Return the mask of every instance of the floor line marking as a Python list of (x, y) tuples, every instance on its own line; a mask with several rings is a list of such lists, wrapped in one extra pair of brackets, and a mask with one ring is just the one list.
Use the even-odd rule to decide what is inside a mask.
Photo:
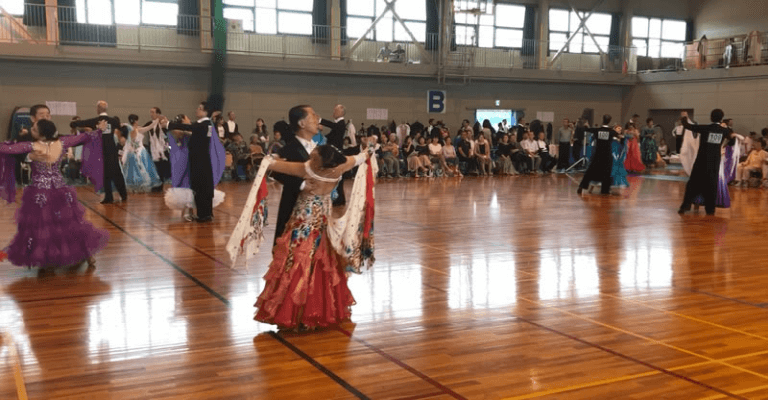
[[(662, 374), (662, 371), (650, 371), (648, 372), (635, 374), (583, 383), (569, 386), (536, 392), (511, 398), (504, 400), (521, 399), (527, 399), (576, 390), (599, 386), (657, 375)], [(666, 369), (669, 371), (677, 371), (685, 369), (696, 368), (714, 363), (710, 361), (704, 361), (699, 363), (689, 364)], [(728, 357), (718, 361), (729, 361), (761, 355), (768, 354), (768, 351), (762, 351), (743, 355)], [(732, 392), (736, 394), (742, 394), (738, 392)], [(717, 398), (723, 398), (719, 394)]]
[[(651, 372), (662, 373), (674, 377), (722, 394), (728, 397), (747, 400), (742, 397), (699, 381), (674, 372), (670, 370), (662, 368), (610, 349), (574, 336), (520, 317), (516, 317), (520, 320), (524, 322), (550, 332), (570, 339), (591, 347), (596, 348), (605, 352), (644, 366), (655, 370), (641, 375), (649, 376), (654, 374)], [(546, 393), (539, 392), (530, 394), (503, 399), (506, 400), (520, 400), (532, 398), (551, 393)]]
[[(734, 391), (733, 393), (741, 395), (742, 394), (750, 393), (756, 391), (766, 389), (768, 389), (768, 385), (761, 385), (763, 386), (759, 386), (751, 388)], [(715, 395), (713, 396), (707, 397), (699, 399), (697, 400), (709, 400), (722, 399), (724, 395)]]
[[(157, 257), (186, 277), (194, 282), (203, 289), (214, 297), (221, 301), (227, 308), (232, 309), (230, 301), (185, 270), (160, 254), (153, 248), (134, 236), (121, 226), (83, 201), (79, 200), (81, 204), (103, 219)], [(275, 332), (270, 332), (270, 336), (274, 338), (284, 346), (302, 358), (328, 377), (356, 396), (361, 399), (369, 399), (365, 395), (318, 362), (304, 353), (286, 340), (280, 337)]]
[(8, 348), (9, 353), (11, 360), (17, 396), (18, 400), (28, 400), (28, 397), (22, 367), (15, 342), (12, 336), (6, 332), (0, 332), (0, 335), (3, 339), (3, 345)]
[(586, 317), (556, 307), (543, 305), (539, 302), (518, 296), (518, 299), (571, 316), (578, 319), (585, 321), (635, 337), (656, 344), (690, 355), (709, 361), (729, 367), (748, 374), (756, 376), (760, 378), (768, 380), (768, 375), (761, 374), (753, 371), (723, 362), (717, 360), (664, 342), (660, 340), (655, 339), (636, 333), (614, 326)]
[(267, 333), (274, 339), (292, 351), (300, 357), (330, 378), (349, 392), (356, 396), (359, 399), (363, 399), (368, 400), (369, 398), (357, 389), (324, 366), (312, 357), (307, 354), (278, 334), (273, 331)]
[(768, 337), (763, 336), (751, 333), (712, 322), (711, 322), (694, 317), (667, 310), (650, 305), (638, 300), (623, 298), (609, 294), (603, 293), (606, 296), (616, 299), (626, 301), (640, 305), (640, 306), (655, 310), (663, 313), (676, 316), (694, 321), (700, 323), (709, 325), (726, 330), (741, 334), (755, 338), (768, 341)]
[(440, 390), (445, 394), (460, 400), (465, 400), (467, 399), (432, 378), (421, 372), (395, 357), (387, 353), (363, 339), (354, 337), (352, 333), (340, 327), (336, 328), (336, 330), (353, 340), (361, 344), (397, 365), (403, 369), (404, 369)]

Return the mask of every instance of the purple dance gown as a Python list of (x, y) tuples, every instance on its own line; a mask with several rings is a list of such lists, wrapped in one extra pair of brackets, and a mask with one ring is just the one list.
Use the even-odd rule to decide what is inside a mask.
[[(736, 166), (741, 153), (738, 151), (739, 141), (733, 140), (726, 145), (724, 154), (721, 161), (718, 177), (716, 200), (716, 208), (730, 208), (731, 204), (728, 184), (735, 179)], [(704, 200), (702, 196), (697, 196), (694, 200), (694, 205), (704, 205)]]
[[(15, 216), (18, 228), (16, 234), (3, 252), (11, 263), (18, 266), (48, 268), (75, 265), (88, 259), (105, 246), (108, 241), (108, 232), (97, 229), (84, 218), (85, 209), (77, 200), (75, 189), (67, 185), (59, 169), (61, 161), (69, 147), (85, 144), (83, 166), (84, 174), (92, 178), (99, 175), (100, 171), (86, 171), (92, 167), (100, 168), (101, 157), (100, 150), (100, 130), (92, 133), (62, 138), (62, 150), (56, 162), (31, 161), (31, 184), (24, 189), (21, 205), (17, 210)], [(15, 201), (15, 187), (12, 158), (7, 155), (33, 152), (33, 142), (25, 142), (14, 144), (0, 144), (0, 196), (9, 202)]]

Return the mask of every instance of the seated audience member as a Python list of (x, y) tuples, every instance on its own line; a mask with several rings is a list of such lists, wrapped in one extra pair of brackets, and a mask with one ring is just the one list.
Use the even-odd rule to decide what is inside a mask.
[(490, 156), (490, 148), (491, 146), (484, 134), (480, 134), (477, 139), (475, 155), (479, 169), (480, 175), (492, 175), (492, 160)]
[(233, 161), (232, 178), (235, 182), (240, 181), (239, 175), (237, 173), (237, 166), (242, 166), (247, 174), (250, 170), (251, 158), (251, 151), (244, 141), (242, 135), (238, 133), (233, 135), (233, 137), (226, 149), (233, 157)]
[(285, 146), (285, 142), (282, 138), (282, 134), (279, 130), (274, 132), (274, 137), (271, 143), (269, 144), (268, 149), (268, 154), (277, 154), (280, 150), (281, 148)]
[(503, 134), (501, 137), (496, 151), (497, 157), (496, 163), (498, 168), (498, 174), (507, 176), (512, 175), (517, 175), (518, 173), (515, 168), (512, 161), (511, 156), (512, 145), (509, 142), (509, 135)]
[(434, 163), (438, 163), (443, 171), (446, 173), (449, 173), (449, 169), (445, 160), (442, 153), (442, 145), (440, 144), (440, 140), (438, 136), (433, 136), (428, 146), (430, 153), (430, 161), (434, 166)]
[(658, 148), (658, 152), (661, 157), (664, 158), (668, 156), (669, 150), (667, 143), (666, 145), (666, 140), (663, 138), (661, 138), (660, 141)]
[(421, 163), (427, 170), (427, 176), (431, 177), (433, 173), (433, 169), (432, 164), (430, 160), (430, 152), (429, 147), (426, 143), (426, 139), (423, 137), (419, 137), (419, 141), (417, 146), (415, 146), (415, 150), (419, 159)]
[(426, 175), (428, 169), (424, 167), (421, 159), (413, 144), (413, 139), (409, 136), (404, 137), (404, 143), (402, 149), (402, 153), (406, 161), (408, 167), (408, 171), (412, 176), (417, 177)]
[(526, 131), (523, 135), (524, 139), (521, 144), (527, 156), (531, 159), (531, 163), (530, 167), (532, 172), (540, 172), (539, 170), (541, 162), (541, 158), (538, 154), (538, 144), (532, 139), (532, 135), (533, 135), (531, 131)]
[(448, 169), (453, 176), (457, 176), (461, 177), (463, 176), (458, 167), (458, 159), (455, 146), (451, 142), (450, 138), (447, 139), (442, 147), (442, 155), (444, 159)]
[(546, 134), (540, 131), (538, 140), (536, 141), (537, 153), (541, 159), (540, 169), (544, 172), (550, 172), (556, 167), (557, 163), (557, 159), (552, 156), (549, 152), (549, 145), (546, 139)]
[[(382, 160), (386, 166), (389, 177), (396, 178), (401, 177), (400, 172), (399, 149), (397, 144), (395, 134), (390, 135), (391, 138), (382, 133)], [(394, 141), (390, 140), (394, 138)]]
[(513, 163), (514, 168), (520, 173), (527, 173), (531, 171), (530, 167), (532, 164), (532, 159), (527, 155), (526, 150), (524, 150), (522, 146), (517, 140), (517, 136), (514, 132), (509, 135), (510, 157)]
[(472, 143), (469, 138), (472, 131), (469, 127), (461, 131), (461, 138), (456, 147), (458, 157), (460, 162), (466, 163), (466, 170), (462, 172), (468, 174), (477, 174), (477, 164), (474, 156)]
[(765, 182), (768, 177), (768, 152), (762, 149), (765, 147), (765, 140), (758, 140), (753, 143), (753, 149), (749, 154), (746, 161), (742, 162), (737, 165), (736, 179), (732, 183), (734, 186), (739, 184), (746, 186), (748, 180), (749, 180), (751, 172), (761, 171), (763, 182)]

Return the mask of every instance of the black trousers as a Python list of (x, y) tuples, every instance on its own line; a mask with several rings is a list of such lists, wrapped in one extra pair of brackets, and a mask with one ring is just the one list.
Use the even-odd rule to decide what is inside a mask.
[(201, 219), (205, 218), (212, 217), (212, 204), (213, 198), (210, 194), (200, 193), (205, 191), (200, 192), (195, 192), (194, 198), (197, 211), (197, 217)]
[(467, 157), (458, 156), (459, 160), (466, 163), (466, 173), (470, 172), (477, 171), (478, 167), (477, 163), (476, 158), (472, 157), (467, 158)]
[(105, 196), (104, 201), (113, 201), (112, 183), (114, 182), (114, 184), (123, 201), (127, 200), (127, 193), (125, 181), (124, 177), (122, 173), (118, 167), (113, 176), (108, 176), (105, 174), (103, 181)]
[(569, 167), (570, 161), (570, 157), (571, 149), (570, 142), (559, 142), (559, 152), (557, 168), (560, 169), (565, 169)]
[(161, 181), (162, 182), (171, 178), (171, 166), (169, 160), (163, 160), (159, 161), (155, 161), (154, 164)]
[(676, 141), (676, 147), (675, 151), (679, 154), (681, 152), (683, 141), (684, 136), (682, 135), (680, 135), (675, 137)]
[(712, 174), (713, 176), (702, 179), (693, 172), (691, 178), (686, 185), (686, 189), (681, 209), (685, 210), (689, 210), (695, 198), (700, 195), (703, 197), (704, 201), (705, 210), (707, 214), (714, 214), (716, 206), (717, 188), (717, 174)]
[(611, 171), (612, 164), (609, 162), (594, 162), (594, 160), (585, 173), (583, 178), (579, 186), (582, 189), (587, 189), (592, 181), (601, 181), (601, 194), (610, 194), (610, 190), (612, 182)]

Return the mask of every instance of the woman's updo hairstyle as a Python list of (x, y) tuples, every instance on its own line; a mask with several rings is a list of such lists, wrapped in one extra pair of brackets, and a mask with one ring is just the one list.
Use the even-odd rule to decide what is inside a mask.
[(139, 119), (139, 117), (138, 116), (134, 114), (130, 114), (128, 117), (128, 120), (131, 125), (132, 125), (138, 121)]
[(345, 156), (335, 147), (331, 145), (322, 145), (318, 147), (318, 151), (322, 161), (322, 168), (327, 169), (333, 168), (346, 162), (347, 160)]
[(56, 140), (58, 138), (58, 134), (57, 129), (54, 123), (48, 120), (42, 119), (37, 121), (37, 128), (38, 132), (43, 140), (48, 141)]

